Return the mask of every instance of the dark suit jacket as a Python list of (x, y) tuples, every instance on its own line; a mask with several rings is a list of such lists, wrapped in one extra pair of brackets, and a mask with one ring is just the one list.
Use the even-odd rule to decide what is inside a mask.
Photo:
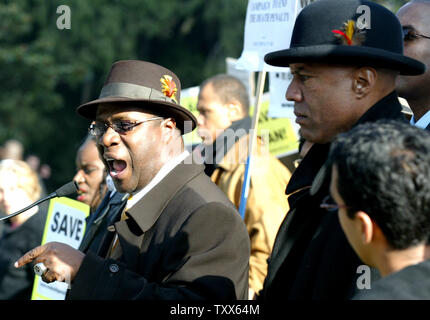
[[(263, 289), (260, 293), (258, 298), (269, 302), (284, 299), (349, 299), (356, 290), (356, 281), (358, 277), (357, 268), (362, 263), (349, 244), (341, 228), (337, 214), (320, 208), (320, 204), (325, 196), (329, 194), (330, 176), (330, 170), (324, 166), (331, 145), (321, 145), (315, 144), (304, 158), (290, 180), (286, 192), (289, 196), (290, 210), (279, 229), (268, 265), (268, 272)], [(401, 121), (406, 121), (401, 112), (401, 106), (398, 101), (397, 94), (393, 92), (369, 109), (356, 124), (383, 119), (397, 119)], [(372, 268), (372, 279), (378, 278), (379, 274)]]
[[(106, 259), (90, 251), (86, 255), (73, 283), (69, 299), (171, 299), (175, 300), (188, 299), (246, 299), (248, 292), (248, 265), (250, 253), (249, 237), (244, 224), (234, 206), (204, 173), (202, 165), (180, 163), (158, 184), (152, 189), (134, 206), (128, 211), (129, 219), (116, 222), (114, 226), (119, 238), (123, 254), (120, 260)], [(187, 158), (185, 163), (191, 160)]]
[(364, 289), (354, 296), (353, 300), (430, 300), (430, 259), (421, 263), (407, 267), (395, 273), (389, 275), (371, 284), (371, 289), (366, 290)]
[(39, 211), (21, 225), (13, 229), (8, 228), (4, 233), (0, 241), (0, 300), (30, 300), (34, 279), (33, 264), (30, 263), (20, 268), (14, 268), (14, 262), (30, 250), (37, 246), (41, 245), (43, 233), (46, 221), (48, 206), (49, 202), (45, 202), (39, 205)]

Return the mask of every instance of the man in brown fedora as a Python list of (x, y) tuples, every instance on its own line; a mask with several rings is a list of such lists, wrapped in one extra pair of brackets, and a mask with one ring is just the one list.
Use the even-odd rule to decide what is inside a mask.
[(60, 243), (51, 243), (35, 248), (17, 261), (17, 268), (29, 262), (42, 263), (42, 278), (45, 282), (64, 281), (71, 283), (70, 299), (160, 299), (178, 300), (189, 299), (246, 299), (248, 291), (248, 265), (250, 246), (247, 231), (234, 206), (204, 173), (204, 166), (193, 163), (192, 157), (184, 148), (182, 135), (191, 131), (196, 127), (196, 119), (189, 111), (179, 105), (180, 97), (180, 82), (176, 75), (169, 70), (158, 65), (142, 61), (119, 61), (113, 65), (99, 99), (79, 106), (77, 113), (94, 121), (89, 130), (96, 138), (100, 154), (109, 171), (118, 192), (130, 194), (120, 219), (108, 228), (98, 252), (90, 251), (86, 254)]

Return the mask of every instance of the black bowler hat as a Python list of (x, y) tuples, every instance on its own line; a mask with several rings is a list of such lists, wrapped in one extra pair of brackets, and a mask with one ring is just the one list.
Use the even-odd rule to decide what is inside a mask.
[[(291, 48), (270, 53), (265, 56), (265, 63), (276, 66), (287, 66), (291, 63), (306, 62), (319, 62), (380, 67), (399, 71), (403, 75), (418, 75), (424, 73), (426, 68), (424, 64), (419, 61), (403, 55), (403, 35), (401, 25), (396, 16), (390, 11), (382, 6), (370, 1), (360, 0), (319, 0), (303, 8), (295, 22), (290, 47)], [(368, 29), (363, 27), (363, 22), (368, 22)], [(369, 12), (368, 20), (362, 15)]]

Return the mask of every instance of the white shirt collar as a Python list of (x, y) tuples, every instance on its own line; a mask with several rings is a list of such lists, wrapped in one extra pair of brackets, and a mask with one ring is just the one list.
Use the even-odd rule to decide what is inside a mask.
[(429, 110), (417, 121), (416, 122), (414, 116), (412, 116), (410, 120), (410, 124), (420, 128), (425, 129), (430, 123), (430, 110)]
[(141, 190), (132, 196), (133, 197), (127, 201), (126, 211), (132, 207), (140, 200), (153, 188), (171, 171), (180, 163), (191, 154), (186, 150), (182, 154), (170, 160), (162, 166), (160, 170), (150, 182), (150, 183)]

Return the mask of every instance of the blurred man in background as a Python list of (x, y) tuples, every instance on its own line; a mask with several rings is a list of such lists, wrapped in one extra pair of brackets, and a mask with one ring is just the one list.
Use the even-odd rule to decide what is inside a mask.
[(404, 53), (405, 55), (418, 60), (426, 64), (427, 69), (425, 73), (417, 77), (403, 76), (398, 77), (396, 85), (399, 96), (405, 98), (413, 112), (413, 116), (409, 122), (414, 125), (426, 130), (430, 130), (430, 40), (430, 0), (414, 0), (401, 7), (397, 14), (402, 26), (404, 37)]
[(6, 141), (1, 149), (1, 158), (4, 159), (23, 160), (24, 150), (23, 144), (19, 141), (14, 139), (11, 139)]

